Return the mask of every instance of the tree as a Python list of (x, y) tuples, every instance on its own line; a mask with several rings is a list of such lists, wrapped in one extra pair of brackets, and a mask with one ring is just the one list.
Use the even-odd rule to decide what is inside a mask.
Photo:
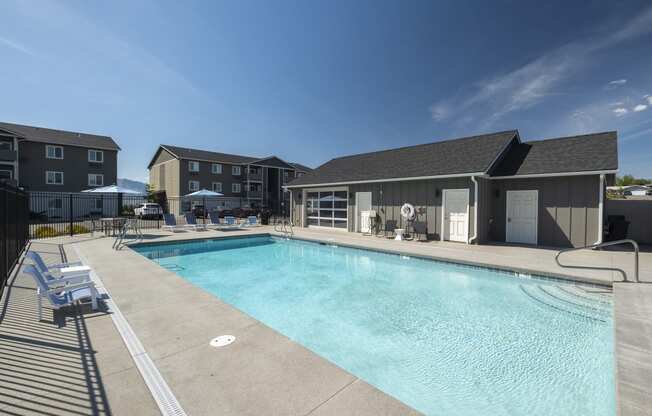
[(618, 186), (641, 185), (646, 185), (651, 183), (650, 179), (638, 178), (636, 178), (632, 175), (627, 174), (629, 175), (625, 175), (622, 177), (617, 177), (616, 181), (616, 185)]

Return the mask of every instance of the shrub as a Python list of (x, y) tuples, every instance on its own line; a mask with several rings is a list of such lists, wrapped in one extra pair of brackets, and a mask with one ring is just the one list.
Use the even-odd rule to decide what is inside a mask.
[[(74, 224), (72, 227), (72, 234), (85, 234), (90, 232), (90, 230), (86, 227), (78, 224)], [(67, 226), (65, 230), (65, 234), (71, 234), (71, 227)]]
[(52, 227), (48, 226), (41, 226), (36, 229), (34, 235), (38, 238), (43, 238), (54, 237), (60, 235), (60, 233)]

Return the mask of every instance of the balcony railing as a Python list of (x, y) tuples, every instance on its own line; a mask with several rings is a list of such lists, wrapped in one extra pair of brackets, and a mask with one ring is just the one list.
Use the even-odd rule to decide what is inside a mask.
[(250, 173), (247, 175), (247, 179), (251, 181), (262, 181), (262, 173)]
[(14, 150), (0, 149), (0, 161), (5, 161), (12, 162), (17, 160), (17, 152)]
[(246, 195), (248, 198), (258, 198), (258, 199), (262, 198), (262, 191), (248, 191), (247, 190)]

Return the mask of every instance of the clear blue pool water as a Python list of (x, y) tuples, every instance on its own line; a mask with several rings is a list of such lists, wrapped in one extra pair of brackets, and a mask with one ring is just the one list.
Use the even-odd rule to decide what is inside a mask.
[(267, 237), (245, 238), (136, 246), (135, 250), (378, 388), (422, 412), (431, 415), (615, 415), (611, 299), (563, 282), (518, 277), (511, 273), (348, 248)]

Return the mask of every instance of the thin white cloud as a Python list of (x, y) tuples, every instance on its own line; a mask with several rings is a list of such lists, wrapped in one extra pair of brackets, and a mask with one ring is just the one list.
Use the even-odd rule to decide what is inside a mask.
[(4, 37), (0, 37), (0, 45), (3, 45), (12, 49), (19, 52), (32, 56), (36, 56), (36, 53), (24, 46), (19, 43), (16, 42)]
[(624, 104), (624, 102), (620, 101), (616, 102), (609, 103), (609, 106), (623, 106)]
[(430, 110), (432, 119), (436, 121), (442, 121), (446, 119), (450, 116), (450, 109), (445, 105), (441, 103), (439, 104), (434, 104), (428, 109)]
[(638, 104), (640, 105), (636, 105), (633, 109), (634, 112), (640, 112), (645, 110), (649, 107), (647, 105), (643, 104)]
[(647, 96), (646, 99), (648, 103), (648, 104), (652, 106), (652, 96)]
[[(547, 53), (519, 68), (500, 76), (478, 83), (475, 87), (460, 93), (458, 97), (438, 101), (429, 108), (433, 121), (451, 121), (460, 126), (462, 118), (470, 114), (489, 114), (483, 121), (478, 120), (478, 128), (488, 128), (498, 120), (510, 113), (530, 108), (540, 103), (550, 96), (561, 94), (562, 85), (591, 61), (591, 54), (638, 36), (652, 32), (652, 6), (644, 12), (622, 25), (619, 30), (606, 32), (602, 37), (595, 37), (567, 44)], [(616, 79), (607, 84), (613, 88), (627, 84), (627, 79)], [(441, 112), (436, 112), (432, 109), (446, 108), (450, 110), (443, 118)]]
[(611, 111), (615, 114), (615, 115), (619, 117), (624, 115), (628, 113), (629, 111), (625, 108), (620, 107), (622, 108), (616, 108)]

